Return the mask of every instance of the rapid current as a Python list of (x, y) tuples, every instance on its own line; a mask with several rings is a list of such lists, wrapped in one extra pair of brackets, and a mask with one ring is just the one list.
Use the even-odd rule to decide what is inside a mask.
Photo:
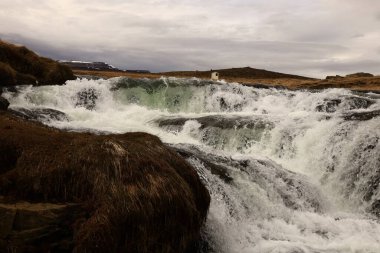
[(210, 191), (212, 200), (207, 220), (202, 233), (203, 241), (200, 245), (199, 252), (243, 253), (247, 252), (268, 253), (380, 253), (380, 95), (373, 93), (356, 93), (343, 89), (329, 89), (321, 91), (293, 91), (277, 89), (261, 89), (234, 83), (218, 82), (196, 79), (161, 78), (153, 80), (144, 79), (114, 78), (107, 80), (76, 79), (61, 86), (23, 86), (3, 94), (11, 103), (10, 108), (17, 113), (55, 127), (72, 131), (89, 131), (101, 134), (142, 131), (157, 135), (193, 165)]

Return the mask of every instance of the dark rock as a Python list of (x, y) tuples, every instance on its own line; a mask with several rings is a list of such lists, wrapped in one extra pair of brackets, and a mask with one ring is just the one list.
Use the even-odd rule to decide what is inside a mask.
[(60, 64), (53, 60), (39, 56), (25, 47), (16, 46), (9, 43), (4, 42), (0, 40), (0, 86), (10, 86), (26, 84), (40, 85), (53, 84), (62, 84), (69, 80), (75, 79), (72, 70), (67, 66)]
[(368, 108), (376, 102), (368, 98), (360, 97), (353, 96), (351, 97), (346, 98), (346, 103), (349, 110), (358, 109), (366, 109)]
[(101, 77), (94, 75), (76, 75), (78, 78), (83, 79), (94, 80), (98, 80), (102, 79)]
[(316, 111), (321, 112), (325, 112), (332, 113), (336, 111), (336, 107), (340, 105), (342, 101), (341, 99), (335, 99), (327, 100), (325, 99), (323, 103), (324, 104), (319, 105), (316, 107)]
[(98, 99), (99, 95), (97, 91), (95, 89), (91, 88), (86, 88), (77, 93), (76, 98), (75, 98), (77, 102), (76, 101), (76, 106), (79, 107), (84, 107), (88, 110), (93, 110), (96, 106), (96, 100)]
[[(157, 137), (144, 133), (131, 133), (119, 135), (96, 135), (88, 133), (80, 133), (64, 132), (18, 118), (4, 111), (0, 116), (0, 154), (6, 151), (5, 155), (0, 157), (0, 197), (0, 204), (4, 207), (0, 213), (5, 221), (1, 223), (0, 251), (5, 253), (4, 249), (18, 249), (17, 252), (160, 252), (184, 252), (199, 239), (201, 227), (206, 217), (210, 201), (210, 196), (194, 168), (170, 148), (165, 146)], [(50, 209), (40, 212), (31, 212), (22, 208), (11, 209), (10, 203), (43, 203), (49, 206), (53, 203), (60, 206), (57, 210)], [(75, 204), (73, 208), (80, 207), (78, 212), (70, 210), (72, 206), (68, 203)]]
[(54, 109), (46, 108), (36, 108), (32, 109), (20, 108), (12, 108), (14, 109), (9, 109), (9, 112), (16, 116), (20, 117), (24, 119), (36, 121), (43, 122), (54, 120), (59, 121), (67, 121), (69, 120), (68, 116), (64, 113), (60, 111)]
[[(17, 88), (14, 86), (9, 86), (7, 87), (3, 87), (3, 90), (7, 92), (17, 93), (15, 92), (17, 92)], [(1, 90), (0, 88), (0, 92), (1, 94)]]
[(380, 115), (380, 110), (376, 110), (372, 111), (360, 112), (347, 113), (342, 117), (346, 120), (354, 120), (363, 121), (370, 120), (376, 117), (379, 117)]
[(0, 96), (0, 110), (7, 110), (9, 105), (10, 104), (8, 100)]
[[(305, 209), (320, 212), (322, 209), (322, 201), (316, 187), (310, 184), (301, 176), (289, 171), (270, 161), (254, 159), (234, 159), (230, 157), (220, 156), (213, 154), (204, 152), (196, 147), (191, 145), (180, 144), (172, 146), (180, 155), (187, 159), (192, 158), (201, 162), (206, 169), (227, 183), (231, 184), (235, 183), (232, 175), (236, 174), (236, 170), (247, 176), (254, 182), (261, 186), (262, 189), (272, 189), (276, 192), (283, 202), (285, 206), (295, 210)], [(303, 200), (301, 205), (299, 199)]]
[(196, 118), (174, 118), (162, 119), (158, 120), (159, 127), (172, 126), (183, 126), (187, 121), (191, 120), (195, 120), (201, 124), (201, 129), (208, 127), (214, 127), (222, 129), (239, 129), (246, 128), (251, 129), (264, 128), (271, 127), (273, 124), (269, 122), (262, 121), (261, 119), (254, 119), (251, 117), (241, 117), (237, 116), (231, 117), (223, 117), (216, 115), (207, 116)]
[[(224, 181), (227, 183), (232, 183), (230, 182), (234, 179), (228, 174), (228, 169), (222, 165), (219, 165), (215, 163), (208, 161), (207, 156), (198, 150), (196, 157), (202, 162), (210, 169), (211, 173), (218, 176)], [(192, 151), (186, 150), (188, 149), (181, 148), (174, 146), (171, 147), (180, 155), (185, 158), (188, 158), (194, 156), (195, 150), (197, 150), (194, 146)]]
[(365, 97), (355, 96), (344, 96), (339, 98), (333, 99), (324, 99), (322, 103), (320, 105), (316, 106), (316, 111), (323, 112), (331, 113), (336, 112), (339, 106), (346, 110), (362, 109), (366, 109), (368, 108), (375, 103), (374, 100)]
[(326, 80), (339, 79), (343, 78), (343, 77), (339, 75), (334, 75), (336, 76), (326, 76), (325, 80), (326, 78)]
[(289, 89), (285, 86), (283, 85), (277, 85), (261, 83), (242, 83), (243, 86), (254, 87), (252, 88), (263, 89), (269, 89), (284, 90)]
[(373, 201), (368, 211), (374, 215), (378, 217), (380, 217), (380, 199), (376, 199), (378, 200)]
[[(160, 127), (169, 132), (178, 132), (182, 131), (185, 124), (189, 121), (195, 121), (200, 124), (193, 126), (198, 128), (197, 135), (193, 136), (206, 145), (218, 149), (223, 149), (226, 147), (240, 151), (250, 147), (254, 141), (258, 141), (262, 137), (266, 130), (274, 128), (274, 124), (263, 118), (257, 117), (253, 118), (249, 117), (234, 116), (230, 117), (223, 117), (219, 115), (213, 115), (197, 118), (174, 118), (158, 119), (156, 122)], [(237, 137), (231, 138), (231, 131)]]

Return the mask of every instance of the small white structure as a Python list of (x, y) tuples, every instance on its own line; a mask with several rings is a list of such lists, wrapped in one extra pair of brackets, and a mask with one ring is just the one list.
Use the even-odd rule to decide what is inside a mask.
[(211, 75), (211, 80), (214, 81), (218, 81), (219, 79), (219, 73), (217, 72), (212, 72)]

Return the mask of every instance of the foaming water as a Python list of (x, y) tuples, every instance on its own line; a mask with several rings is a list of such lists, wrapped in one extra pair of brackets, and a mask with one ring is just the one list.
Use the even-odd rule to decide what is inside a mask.
[(10, 101), (12, 110), (23, 108), (39, 114), (44, 107), (64, 112), (69, 120), (58, 118), (42, 119), (46, 124), (71, 131), (93, 131), (119, 133), (141, 131), (157, 135), (181, 154), (195, 167), (213, 195), (208, 219), (203, 233), (204, 243), (200, 248), (200, 252), (282, 252), (286, 253), (347, 252), (380, 252), (380, 189), (380, 96), (371, 93), (361, 94), (342, 89), (332, 89), (316, 92), (267, 89), (258, 89), (234, 83), (214, 82), (197, 79), (162, 78), (153, 80), (143, 79), (115, 78), (107, 80), (94, 80), (80, 79), (67, 82), (64, 86), (18, 87), (17, 93), (7, 92), (3, 93)]

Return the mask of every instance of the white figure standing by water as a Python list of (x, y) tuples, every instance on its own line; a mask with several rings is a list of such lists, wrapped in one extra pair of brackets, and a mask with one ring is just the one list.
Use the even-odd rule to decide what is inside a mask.
[(217, 72), (211, 72), (211, 80), (214, 81), (218, 81), (219, 79), (219, 73)]

